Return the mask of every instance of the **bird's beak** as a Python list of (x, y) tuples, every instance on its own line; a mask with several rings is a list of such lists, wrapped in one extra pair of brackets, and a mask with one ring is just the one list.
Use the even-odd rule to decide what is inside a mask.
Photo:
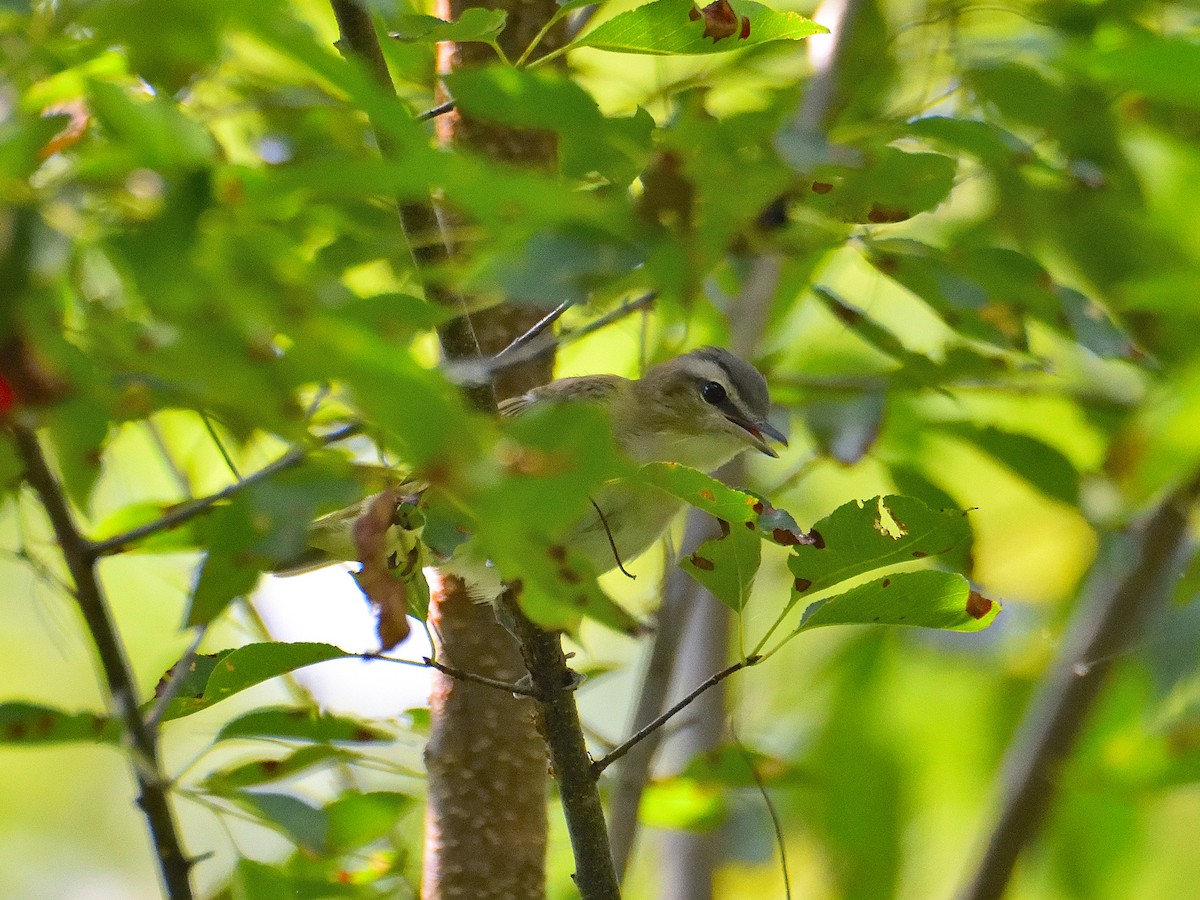
[(787, 448), (788, 444), (786, 437), (777, 429), (765, 420), (759, 421), (751, 421), (732, 417), (728, 417), (730, 421), (737, 425), (749, 434), (752, 439), (751, 444), (758, 450), (764, 454), (777, 459), (779, 454), (766, 442), (765, 438), (770, 438)]

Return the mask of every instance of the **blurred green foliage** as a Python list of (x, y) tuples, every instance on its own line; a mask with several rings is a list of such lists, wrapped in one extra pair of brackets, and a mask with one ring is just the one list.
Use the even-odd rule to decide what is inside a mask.
[[(115, 2), (0, 3), (0, 413), (39, 426), (87, 534), (108, 538), (245, 475), (355, 415), (366, 433), (101, 567), (144, 697), (186, 649), (180, 623), (209, 623), (207, 641), (166, 709), (167, 757), (190, 850), (216, 852), (196, 873), (213, 896), (402, 896), (418, 875), (417, 727), (314, 712), (311, 697), (262, 693), (267, 679), (346, 653), (328, 644), (262, 644), (245, 597), (263, 569), (295, 553), (308, 520), (376, 487), (378, 462), (420, 475), (441, 493), (429, 530), (473, 529), (486, 555), (523, 578), (532, 615), (577, 630), (580, 669), (630, 669), (638, 646), (590, 625), (562, 595), (562, 568), (544, 553), (596, 484), (622, 470), (603, 423), (572, 409), (500, 425), (468, 411), (435, 363), (431, 333), (446, 313), (425, 299), (429, 284), (470, 294), (473, 303), (588, 301), (563, 319), (574, 328), (635, 292), (659, 291), (654, 311), (564, 347), (561, 374), (636, 370), (698, 343), (729, 344), (764, 257), (777, 264), (759, 357), (792, 444), (782, 461), (752, 464), (750, 492), (728, 491), (685, 472), (644, 476), (733, 524), (683, 564), (738, 612), (750, 647), (807, 591), (871, 573), (783, 623), (805, 633), (734, 682), (747, 754), (699, 761), (651, 787), (643, 817), (656, 827), (710, 828), (765, 816), (743, 763), (764, 774), (784, 823), (796, 891), (829, 898), (946, 897), (965, 877), (996, 791), (1000, 756), (1050, 659), (1085, 572), (1098, 555), (1121, 571), (1108, 533), (1132, 521), (1200, 466), (1200, 225), (1194, 211), (1200, 174), (1200, 13), (1192, 2), (864, 3), (836, 72), (829, 112), (816, 129), (796, 115), (812, 82), (808, 57), (831, 49), (784, 11), (733, 1), (751, 21), (750, 37), (705, 38), (687, 3), (606, 4), (569, 54), (570, 71), (496, 64), (449, 79), (464, 111), (483, 120), (552, 134), (560, 151), (556, 173), (438, 148), (421, 112), (433, 107), (433, 42), (446, 35), (494, 42), (502, 17), (476, 14), (446, 26), (407, 4), (370, 4), (386, 30), (404, 33), (385, 47), (399, 90), (394, 99), (338, 54), (330, 10), (320, 2)], [(0, 441), (0, 569), (4, 593), (0, 894), (62, 897), (64, 878), (102, 873), (122, 896), (151, 896), (155, 877), (77, 616), (48, 530), (8, 439)], [(1200, 877), (1191, 839), (1199, 822), (1200, 638), (1193, 571), (1145, 639), (1128, 649), (1068, 771), (1046, 835), (1018, 872), (1010, 897), (1186, 897)], [(462, 219), (459, 256), (417, 277), (391, 205), (435, 194)], [(855, 513), (864, 521), (821, 533), (944, 556), (881, 575), (871, 548), (858, 544), (846, 571), (816, 571), (787, 535)], [(979, 635), (814, 626), (894, 617), (924, 601), (932, 626), (971, 604), (970, 584), (1006, 611)], [(779, 896), (780, 871), (735, 827), (721, 897)], [(627, 630), (654, 586), (587, 579), (584, 614)], [(622, 740), (626, 702), (603, 676), (580, 693), (586, 720), (606, 739)], [(898, 540), (872, 496), (887, 498), (893, 520), (949, 530), (928, 548)], [(652, 846), (632, 873), (629, 896), (653, 896)], [(381, 161), (366, 113), (399, 150)], [(553, 457), (552, 473), (517, 463)]]

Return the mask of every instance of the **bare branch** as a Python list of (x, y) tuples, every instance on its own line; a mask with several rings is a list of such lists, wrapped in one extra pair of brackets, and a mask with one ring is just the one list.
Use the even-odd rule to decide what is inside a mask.
[(418, 121), (427, 121), (448, 113), (455, 109), (455, 101), (449, 100), (422, 113), (417, 116)]
[[(101, 541), (86, 543), (86, 552), (89, 557), (96, 558), (115, 554), (124, 551), (128, 546), (155, 534), (175, 528), (208, 511), (217, 504), (229, 499), (251, 486), (301, 463), (309, 453), (309, 449), (298, 447), (286, 453), (274, 462), (219, 491), (201, 498), (178, 505), (154, 521)], [(321, 437), (318, 444), (325, 447), (358, 433), (362, 429), (358, 423), (351, 423)]]
[(98, 655), (110, 700), (130, 745), (132, 771), (139, 790), (138, 804), (146, 817), (163, 883), (170, 900), (190, 900), (193, 896), (189, 876), (192, 863), (184, 854), (167, 795), (167, 782), (161, 771), (156, 731), (143, 720), (139, 712), (135, 678), (124, 651), (95, 570), (97, 557), (92, 546), (76, 527), (61, 486), (49, 466), (34, 431), (16, 424), (12, 429), (17, 450), (25, 466), (27, 480), (45, 509), (75, 585), (74, 595)]
[(700, 696), (737, 672), (761, 662), (762, 656), (750, 656), (725, 668), (699, 685), (685, 697), (608, 754), (592, 763), (591, 770), (594, 777), (598, 777), (606, 768), (624, 756), (634, 747), (652, 734), (685, 709)]

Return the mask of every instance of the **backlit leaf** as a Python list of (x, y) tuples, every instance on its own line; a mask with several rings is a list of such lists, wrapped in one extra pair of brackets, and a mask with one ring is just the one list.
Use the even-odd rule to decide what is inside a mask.
[(973, 591), (968, 581), (960, 574), (929, 570), (895, 573), (859, 586), (844, 593), (815, 603), (806, 610), (795, 632), (835, 624), (881, 624), (915, 626), (958, 631), (977, 631), (987, 627), (1000, 612), (1000, 604)]
[(586, 46), (614, 52), (654, 54), (704, 54), (719, 53), (777, 41), (795, 41), (825, 31), (823, 27), (796, 13), (777, 11), (750, 0), (736, 0), (729, 5), (737, 19), (733, 31), (723, 36), (705, 37), (706, 21), (699, 8), (690, 0), (653, 0), (655, 1), (617, 15), (593, 29), (577, 41), (575, 46)]

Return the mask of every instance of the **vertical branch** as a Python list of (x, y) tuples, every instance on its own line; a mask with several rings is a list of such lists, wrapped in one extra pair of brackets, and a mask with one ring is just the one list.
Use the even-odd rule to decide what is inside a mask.
[[(432, 729), (426, 752), (428, 794), (422, 895), (427, 898), (533, 898), (544, 896), (544, 862), (546, 842), (546, 749), (538, 724), (550, 744), (576, 851), (580, 887), (586, 897), (617, 898), (598, 796), (572, 695), (563, 679), (569, 678), (558, 635), (545, 633), (520, 617), (522, 648), (496, 623), (490, 608), (472, 603), (461, 580), (446, 577), (432, 598), (430, 620), (438, 640), (438, 655), (455, 665), (500, 680), (515, 681), (525, 660), (544, 700), (535, 711), (529, 700), (500, 697), (482, 685), (435, 674), (431, 697)], [(469, 146), (491, 158), (544, 167), (553, 164), (556, 150), (553, 136), (478, 123), (455, 113), (438, 118), (439, 135), (445, 141)], [(468, 359), (500, 351), (541, 317), (537, 310), (503, 306), (454, 320), (439, 332), (448, 359)], [(355, 0), (331, 0), (341, 30), (343, 51), (359, 55), (381, 84), (393, 91), (370, 16)], [(493, 385), (468, 390), (469, 399), (480, 409), (495, 410), (496, 398), (519, 394), (550, 379), (554, 360), (549, 354), (500, 372)], [(510, 14), (502, 39), (509, 53), (527, 44), (558, 11), (554, 0), (500, 3)], [(441, 46), (439, 69), (443, 71), (485, 61), (492, 52), (476, 44)], [(401, 207), (401, 220), (411, 234), (414, 217), (431, 233), (438, 219), (430, 203), (418, 209)], [(453, 2), (437, 11), (447, 18), (457, 18), (469, 4)], [(460, 300), (428, 285), (431, 298), (457, 308)], [(545, 36), (544, 47), (562, 45), (561, 27)], [(434, 252), (443, 256), (450, 250), (443, 246)]]
[(12, 430), (17, 450), (26, 469), (26, 478), (45, 509), (75, 585), (74, 595), (97, 652), (110, 701), (130, 746), (133, 774), (139, 790), (138, 802), (146, 818), (163, 884), (170, 900), (190, 900), (193, 895), (189, 878), (192, 862), (184, 854), (167, 795), (167, 782), (161, 771), (157, 733), (141, 717), (134, 678), (96, 573), (98, 552), (76, 527), (61, 486), (49, 466), (34, 431), (22, 425), (15, 425)]
[(1170, 495), (1131, 535), (1135, 559), (1121, 567), (1125, 575), (1118, 578), (1093, 578), (1092, 588), (1065, 635), (1062, 653), (1022, 723), (1005, 759), (1001, 807), (972, 880), (961, 895), (964, 900), (998, 900), (1005, 891), (1020, 853), (1038, 832), (1052, 803), (1059, 774), (1074, 745), (1118, 655), (1138, 639), (1149, 617), (1166, 603), (1189, 554), (1188, 512), (1200, 496), (1200, 475)]
[(583, 900), (620, 900), (620, 892), (606, 833), (604, 815), (575, 700), (575, 677), (568, 667), (559, 635), (544, 631), (531, 623), (510, 600), (509, 611), (517, 623), (523, 656), (538, 695), (539, 725), (548, 747), (572, 846), (576, 868), (574, 878)]

